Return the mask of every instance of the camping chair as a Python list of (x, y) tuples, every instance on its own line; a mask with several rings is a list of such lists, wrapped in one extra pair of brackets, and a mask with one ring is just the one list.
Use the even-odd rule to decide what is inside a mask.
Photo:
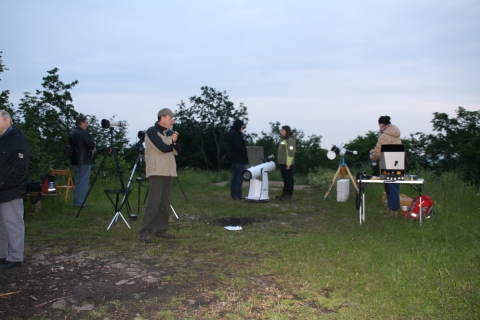
[(71, 173), (69, 169), (61, 170), (56, 170), (51, 168), (50, 170), (50, 174), (55, 177), (59, 176), (65, 176), (67, 180), (66, 185), (59, 185), (59, 181), (56, 177), (55, 179), (56, 187), (56, 189), (66, 189), (65, 202), (67, 202), (69, 190), (74, 190), (74, 186), (72, 177)]

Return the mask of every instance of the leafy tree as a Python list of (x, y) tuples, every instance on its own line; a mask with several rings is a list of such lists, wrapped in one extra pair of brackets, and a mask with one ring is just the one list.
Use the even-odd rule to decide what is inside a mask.
[(78, 115), (74, 108), (70, 91), (79, 82), (77, 81), (67, 84), (60, 81), (57, 68), (47, 71), (48, 75), (44, 77), (42, 85), (45, 90), (36, 90), (36, 95), (32, 95), (28, 92), (25, 93), (20, 103), (18, 112), (23, 121), (20, 125), (30, 144), (32, 154), (29, 172), (35, 177), (45, 173), (52, 167), (64, 167), (68, 164), (68, 160), (63, 157), (63, 149), (68, 143), (68, 136), (75, 126), (75, 120)]
[(465, 181), (478, 185), (480, 184), (480, 168), (478, 164), (478, 159), (480, 159), (480, 111), (469, 111), (462, 107), (458, 107), (455, 118), (451, 118), (445, 113), (435, 112), (432, 122), (434, 131), (438, 133), (427, 135), (420, 133), (411, 136), (409, 142), (412, 147), (412, 153), (419, 166), (429, 169), (438, 174), (450, 171), (458, 170), (463, 177)]
[(180, 132), (181, 141), (189, 141), (182, 144), (182, 157), (177, 158), (178, 166), (203, 168), (208, 170), (213, 169), (219, 171), (224, 168), (228, 167), (228, 160), (226, 157), (228, 150), (228, 143), (227, 138), (228, 132), (235, 119), (240, 118), (247, 124), (248, 118), (247, 107), (240, 103), (238, 109), (234, 107), (234, 103), (230, 101), (226, 91), (221, 92), (209, 87), (205, 86), (201, 87), (202, 93), (200, 96), (194, 96), (189, 99), (192, 106), (187, 106), (183, 101), (178, 105), (179, 109), (176, 112), (176, 119), (175, 130)]
[[(9, 90), (5, 90), (0, 92), (0, 109), (5, 110), (9, 113), (12, 119), (13, 123), (17, 123), (18, 119), (15, 114), (13, 107), (13, 106), (14, 105), (9, 102), (9, 96), (10, 92)], [(2, 51), (0, 51), (0, 74), (4, 72), (4, 71), (9, 69), (3, 64), (2, 55)]]
[[(370, 150), (374, 148), (378, 140), (378, 133), (372, 131), (368, 131), (365, 136), (358, 136), (353, 140), (345, 144), (347, 150), (357, 151), (357, 155), (352, 155), (354, 154), (348, 152), (346, 162), (352, 172), (363, 167), (364, 167), (370, 163), (369, 156)], [(374, 174), (378, 174), (378, 172), (374, 172)]]
[(262, 146), (264, 149), (264, 157), (268, 156), (273, 154), (277, 158), (277, 152), (279, 144), (281, 140), (280, 129), (281, 131), (281, 125), (279, 121), (274, 122), (269, 122), (270, 128), (270, 132), (267, 133), (262, 130), (261, 135), (255, 142), (255, 146)]
[[(61, 168), (70, 166), (70, 161), (63, 156), (63, 151), (68, 142), (68, 137), (75, 128), (75, 122), (80, 113), (75, 110), (71, 91), (78, 83), (77, 80), (67, 84), (61, 81), (58, 73), (59, 69), (55, 68), (47, 72), (47, 76), (43, 78), (42, 90), (36, 90), (35, 96), (26, 91), (21, 101), (17, 113), (21, 119), (19, 125), (29, 142), (32, 156), (30, 162), (29, 176), (34, 179), (38, 179), (43, 174), (47, 173), (50, 168)], [(89, 119), (89, 132), (97, 143), (97, 155), (108, 151), (110, 144), (108, 136), (108, 130), (102, 130), (95, 116), (84, 115)], [(126, 137), (126, 126), (114, 131), (114, 145), (120, 158), (128, 141)]]

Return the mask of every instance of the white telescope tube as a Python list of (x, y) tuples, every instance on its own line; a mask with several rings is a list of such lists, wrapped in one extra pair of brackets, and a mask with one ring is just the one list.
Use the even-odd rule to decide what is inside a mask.
[(257, 178), (257, 177), (261, 176), (262, 172), (262, 171), (269, 172), (274, 171), (276, 167), (275, 163), (272, 161), (270, 161), (250, 168), (244, 171), (242, 175), (244, 180), (250, 181), (249, 180)]

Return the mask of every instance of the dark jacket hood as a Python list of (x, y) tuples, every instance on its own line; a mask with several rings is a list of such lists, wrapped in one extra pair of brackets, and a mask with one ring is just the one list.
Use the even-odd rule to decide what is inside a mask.
[(244, 122), (242, 120), (238, 119), (236, 119), (233, 124), (232, 127), (233, 130), (238, 131), (239, 131), (242, 126), (244, 126)]

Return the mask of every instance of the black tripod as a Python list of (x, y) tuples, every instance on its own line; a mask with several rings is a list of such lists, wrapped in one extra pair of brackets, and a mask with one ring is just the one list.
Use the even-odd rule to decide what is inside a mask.
[[(85, 198), (76, 216), (78, 217), (92, 189), (95, 184), (97, 179), (100, 172), (103, 168), (105, 163), (106, 157), (109, 155), (113, 155), (116, 167), (117, 173), (120, 183), (121, 189), (112, 190), (110, 189), (104, 189), (104, 191), (110, 201), (115, 208), (115, 214), (107, 229), (108, 231), (113, 223), (117, 221), (120, 216), (130, 230), (131, 228), (127, 221), (121, 213), (121, 210), (125, 204), (130, 220), (135, 220), (137, 216), (132, 216), (130, 210), (130, 206), (128, 200), (128, 196), (131, 191), (128, 187), (126, 189), (124, 184), (123, 179), (118, 161), (117, 155), (113, 143), (113, 132), (114, 128), (110, 126), (109, 131), (109, 139), (110, 143), (109, 152), (105, 154), (92, 182)], [(115, 203), (111, 196), (113, 193), (115, 196)], [(122, 200), (120, 203), (120, 195), (124, 195)]]
[[(138, 153), (138, 155), (136, 160), (128, 182), (126, 189), (130, 190), (130, 186), (133, 181), (133, 178), (137, 169), (141, 173), (141, 168), (144, 162), (145, 162), (144, 155), (143, 138), (137, 144), (135, 148)], [(140, 212), (140, 201), (141, 187), (142, 183), (145, 179), (139, 174), (136, 179), (138, 187), (138, 198), (137, 214), (141, 213)], [(130, 220), (137, 220), (137, 215), (129, 213)], [(125, 195), (122, 203), (127, 201), (127, 196)], [(129, 209), (130, 209), (128, 201), (126, 204)]]

